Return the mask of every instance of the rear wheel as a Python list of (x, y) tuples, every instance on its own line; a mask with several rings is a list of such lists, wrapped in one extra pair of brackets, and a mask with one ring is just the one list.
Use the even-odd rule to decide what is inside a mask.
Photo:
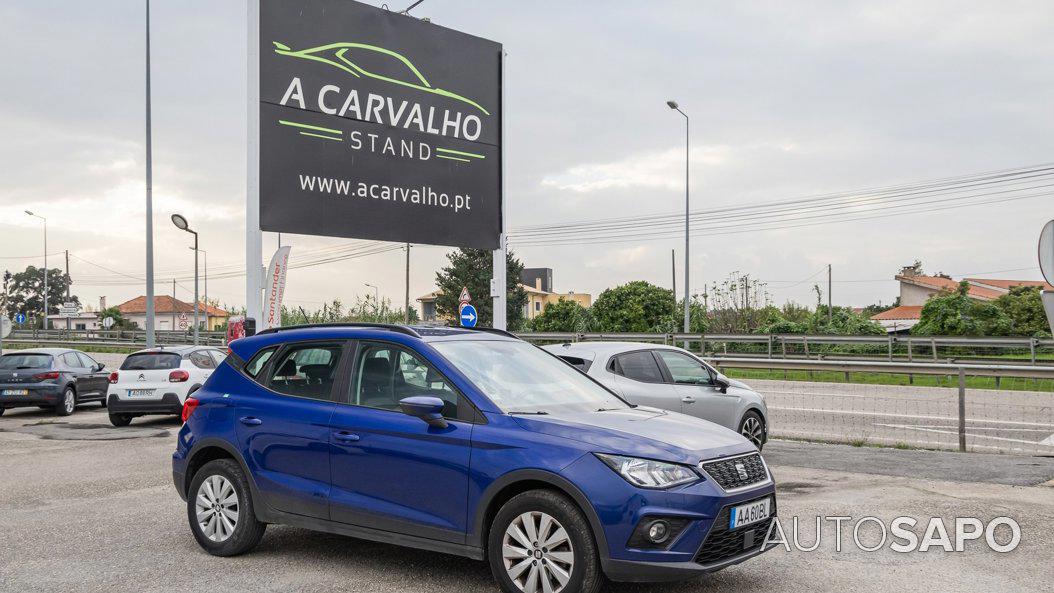
[(762, 449), (765, 439), (764, 423), (760, 415), (756, 412), (752, 410), (745, 413), (740, 425), (738, 432), (749, 440), (760, 450)]
[(191, 530), (199, 545), (212, 555), (221, 556), (233, 556), (247, 552), (256, 546), (263, 536), (266, 526), (256, 518), (248, 482), (237, 462), (231, 459), (217, 459), (206, 464), (194, 475), (187, 497), (187, 512)]
[(505, 593), (597, 593), (604, 581), (591, 528), (585, 517), (575, 504), (564, 495), (548, 490), (532, 490), (514, 497), (499, 510), (491, 526), (488, 538), (488, 558), (493, 575)]
[(109, 419), (112, 425), (116, 427), (124, 427), (129, 425), (132, 419), (132, 416), (127, 414), (119, 414), (109, 413)]
[(76, 394), (73, 387), (67, 387), (63, 393), (62, 399), (56, 404), (55, 408), (57, 416), (68, 416), (74, 412), (76, 405)]

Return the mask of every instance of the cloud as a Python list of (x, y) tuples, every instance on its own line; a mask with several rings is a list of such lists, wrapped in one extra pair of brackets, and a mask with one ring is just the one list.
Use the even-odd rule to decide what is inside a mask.
[[(683, 188), (684, 149), (669, 149), (661, 151), (634, 154), (612, 162), (575, 165), (560, 173), (544, 177), (540, 183), (545, 187), (581, 193), (586, 193), (617, 188), (653, 188), (674, 189)], [(731, 148), (724, 146), (706, 146), (693, 149), (691, 160), (693, 166), (719, 167), (726, 163), (731, 152)]]

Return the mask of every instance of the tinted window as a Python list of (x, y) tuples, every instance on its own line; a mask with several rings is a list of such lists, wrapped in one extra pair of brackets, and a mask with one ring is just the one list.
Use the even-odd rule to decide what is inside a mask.
[(0, 369), (7, 369), (11, 370), (18, 369), (37, 369), (42, 368), (49, 369), (52, 365), (52, 356), (45, 354), (8, 354), (0, 357)]
[(419, 357), (395, 345), (364, 343), (360, 349), (356, 366), (355, 380), (352, 389), (352, 404), (388, 410), (399, 410), (399, 401), (405, 397), (420, 396), (438, 397), (444, 401), (444, 417), (458, 419), (458, 394), (441, 375)]
[(98, 363), (93, 359), (85, 354), (81, 352), (76, 352), (77, 355), (80, 361), (82, 367), (87, 368), (91, 368), (95, 367)]
[(65, 365), (72, 368), (81, 368), (84, 366), (81, 362), (76, 353), (70, 352), (62, 354), (62, 359)]
[(663, 377), (657, 363), (650, 351), (642, 351), (619, 355), (616, 359), (615, 369), (618, 374), (634, 380), (650, 383), (663, 383)]
[(675, 382), (689, 384), (711, 384), (711, 375), (705, 366), (697, 360), (685, 354), (676, 351), (658, 350), (657, 353), (665, 364)]
[(250, 376), (255, 378), (263, 367), (276, 351), (276, 348), (271, 348), (258, 352), (246, 365), (244, 371)]
[(215, 368), (215, 362), (211, 356), (209, 355), (207, 351), (197, 351), (189, 354), (189, 361), (197, 367), (203, 369), (210, 369)]
[(306, 344), (293, 346), (286, 350), (271, 368), (268, 386), (274, 391), (288, 395), (317, 399), (330, 399), (342, 348), (340, 344)]
[(129, 355), (120, 367), (121, 370), (162, 370), (179, 369), (182, 359), (179, 354), (167, 352), (152, 352), (150, 353), (137, 353)]

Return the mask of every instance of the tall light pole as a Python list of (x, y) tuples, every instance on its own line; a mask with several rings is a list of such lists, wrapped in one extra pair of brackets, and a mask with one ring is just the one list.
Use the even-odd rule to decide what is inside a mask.
[(43, 306), (43, 316), (42, 325), (43, 329), (47, 330), (48, 300), (48, 279), (47, 248), (47, 219), (28, 210), (25, 210), (25, 213), (33, 217), (40, 218), (43, 222), (44, 248), (44, 253)]
[(195, 345), (199, 345), (199, 315), (200, 309), (199, 286), (198, 263), (198, 233), (189, 228), (189, 224), (185, 217), (179, 214), (174, 214), (170, 217), (174, 225), (181, 230), (188, 232), (194, 235), (194, 244), (193, 249), (195, 253), (194, 290), (194, 327), (193, 336)]
[(190, 249), (194, 250), (203, 254), (203, 294), (204, 304), (205, 326), (206, 331), (209, 331), (209, 327), (208, 309), (209, 305), (207, 285), (207, 251), (202, 249), (196, 249), (192, 247)]
[(689, 280), (690, 255), (689, 244), (689, 167), (690, 160), (689, 125), (689, 118), (685, 112), (680, 109), (676, 101), (670, 100), (666, 102), (670, 108), (680, 113), (685, 119), (686, 156), (685, 167), (685, 263), (684, 286), (684, 332), (689, 332), (690, 326), (690, 309)]
[(153, 348), (155, 341), (154, 267), (153, 248), (153, 236), (152, 179), (152, 148), (151, 103), (150, 30), (150, 1), (146, 0), (146, 43), (145, 62), (146, 66), (145, 81), (145, 137), (146, 181), (146, 331), (146, 348)]
[(375, 316), (379, 322), (379, 291), (378, 287), (369, 283), (365, 283), (365, 286), (369, 287), (374, 289), (375, 293)]

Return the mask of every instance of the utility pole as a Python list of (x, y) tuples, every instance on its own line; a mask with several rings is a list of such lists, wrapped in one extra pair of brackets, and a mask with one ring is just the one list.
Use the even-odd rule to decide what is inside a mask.
[[(672, 291), (674, 298), (674, 302), (676, 299), (677, 292), (676, 283), (676, 271), (675, 254), (675, 250), (671, 248), (671, 255), (672, 287)], [(684, 331), (686, 332), (689, 330), (685, 327)]]
[(829, 327), (833, 322), (832, 294), (832, 267), (830, 263), (828, 266), (828, 321)]
[(150, 18), (150, 0), (146, 0), (146, 72), (145, 83), (146, 95), (145, 126), (146, 146), (145, 150), (146, 158), (146, 312), (146, 346), (151, 349), (154, 345), (155, 321), (154, 290), (154, 276), (152, 208), (152, 146), (151, 113)]
[[(69, 302), (71, 297), (70, 296), (70, 285), (71, 283), (69, 269), (69, 254), (68, 249), (65, 252), (65, 272), (67, 288), (66, 291), (66, 301)], [(71, 318), (67, 315), (67, 337), (71, 330)]]
[(410, 302), (410, 243), (407, 243), (405, 248), (406, 250), (406, 268), (405, 272), (406, 278), (405, 289), (404, 312), (404, 324), (409, 324), (410, 320), (409, 310)]

